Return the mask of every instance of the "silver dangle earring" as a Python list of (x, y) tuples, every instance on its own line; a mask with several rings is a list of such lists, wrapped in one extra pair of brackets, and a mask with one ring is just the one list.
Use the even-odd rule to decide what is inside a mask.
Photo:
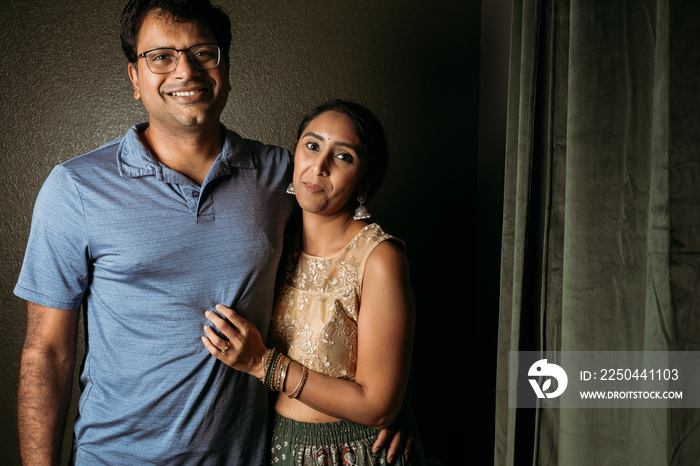
[(356, 209), (354, 214), (353, 219), (358, 220), (362, 220), (366, 219), (371, 218), (372, 215), (364, 205), (367, 199), (365, 193), (360, 193), (357, 197), (357, 201), (359, 202), (359, 206)]
[(295, 195), (295, 189), (293, 183), (291, 183), (287, 186), (286, 191), (286, 193), (291, 195)]

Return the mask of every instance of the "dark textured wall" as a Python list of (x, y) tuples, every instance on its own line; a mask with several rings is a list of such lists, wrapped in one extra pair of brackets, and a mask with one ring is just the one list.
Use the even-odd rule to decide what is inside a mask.
[[(458, 464), (457, 455), (467, 450), (470, 458), (489, 458), (492, 451), (492, 393), (490, 380), (470, 393), (464, 375), (490, 367), (492, 326), (495, 315), (480, 317), (476, 297), (476, 204), (479, 98), (480, 0), (350, 2), (247, 0), (221, 0), (232, 17), (234, 37), (231, 54), (231, 81), (233, 88), (222, 122), (244, 136), (289, 147), (299, 118), (309, 107), (334, 96), (368, 104), (386, 124), (392, 155), (388, 180), (370, 208), (386, 230), (407, 241), (419, 314), (415, 362), (414, 405), (429, 456), (446, 464)], [(139, 102), (134, 101), (118, 39), (118, 23), (122, 2), (75, 0), (69, 2), (23, 1), (3, 4), (0, 26), (2, 53), (1, 175), (2, 215), (0, 246), (2, 253), (0, 328), (3, 339), (0, 348), (0, 459), (3, 464), (19, 464), (16, 435), (16, 382), (25, 326), (24, 303), (12, 294), (24, 252), (35, 195), (53, 166), (122, 135), (134, 123), (147, 117)], [(467, 428), (476, 425), (480, 433), (467, 435)], [(487, 355), (486, 363), (472, 349)], [(464, 393), (479, 395), (467, 401)]]

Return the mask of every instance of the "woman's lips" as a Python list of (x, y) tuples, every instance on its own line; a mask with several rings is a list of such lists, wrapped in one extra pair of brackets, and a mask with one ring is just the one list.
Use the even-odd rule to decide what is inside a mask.
[(324, 189), (320, 186), (316, 184), (312, 183), (305, 182), (303, 183), (307, 191), (308, 191), (312, 193), (319, 193), (324, 191)]

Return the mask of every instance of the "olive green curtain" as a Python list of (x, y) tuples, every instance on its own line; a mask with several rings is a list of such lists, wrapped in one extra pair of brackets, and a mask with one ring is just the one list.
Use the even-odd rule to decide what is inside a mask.
[(509, 77), (496, 407), (495, 464), (577, 465), (696, 465), (700, 456), (700, 409), (508, 409), (508, 351), (581, 351), (700, 350), (700, 2), (695, 0), (514, 0)]

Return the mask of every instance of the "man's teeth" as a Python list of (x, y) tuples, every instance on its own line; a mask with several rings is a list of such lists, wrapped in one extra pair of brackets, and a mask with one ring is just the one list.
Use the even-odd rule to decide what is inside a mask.
[(197, 91), (193, 90), (194, 91), (178, 92), (173, 92), (172, 95), (175, 96), (190, 96), (194, 95)]

